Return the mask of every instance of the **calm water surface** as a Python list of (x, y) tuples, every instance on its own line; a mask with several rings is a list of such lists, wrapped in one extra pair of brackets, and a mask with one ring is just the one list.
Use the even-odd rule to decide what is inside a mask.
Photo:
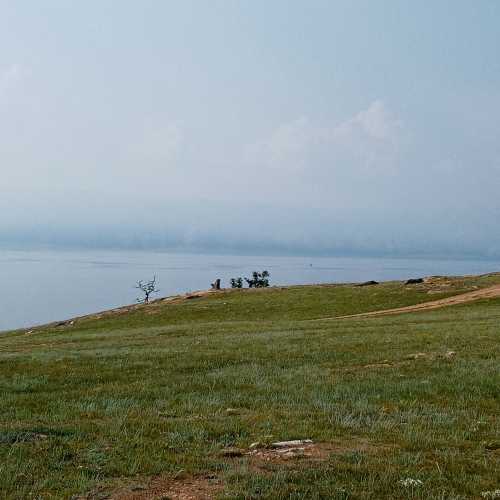
[(0, 274), (2, 281), (0, 304), (0, 330), (23, 327), (72, 317), (135, 302), (138, 295), (134, 287), (137, 279), (149, 280), (156, 274), (161, 296), (208, 288), (216, 278), (222, 278), (222, 286), (228, 286), (230, 277), (247, 276), (254, 270), (270, 270), (272, 284), (296, 284), (364, 281), (373, 279), (379, 281), (437, 274), (459, 275), (500, 271), (500, 262), (465, 260), (437, 260), (370, 258), (342, 258), (210, 255), (146, 252), (113, 251), (0, 251)]

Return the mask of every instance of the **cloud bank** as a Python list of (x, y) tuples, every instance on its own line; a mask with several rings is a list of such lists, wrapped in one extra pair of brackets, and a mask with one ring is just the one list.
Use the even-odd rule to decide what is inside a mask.
[(208, 251), (424, 255), (500, 256), (500, 140), (500, 75), (497, 50), (500, 36), (494, 14), (483, 15), (478, 25), (469, 23), (483, 8), (464, 4), (454, 6), (453, 23), (445, 6), (433, 6), (434, 26), (429, 25), (427, 6), (381, 9), (371, 1), (357, 7), (351, 2), (318, 2), (316, 6), (286, 2), (178, 2), (138, 4), (124, 0), (118, 8), (91, 0), (69, 8), (58, 2), (0, 5), (0, 43), (6, 48), (0, 60), (0, 246), (56, 246), (168, 248)]

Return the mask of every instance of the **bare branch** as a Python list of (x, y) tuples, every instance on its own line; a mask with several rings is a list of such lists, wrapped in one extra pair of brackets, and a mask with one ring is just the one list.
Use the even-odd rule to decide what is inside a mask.
[(140, 289), (144, 295), (144, 299), (138, 298), (137, 301), (142, 302), (147, 304), (152, 293), (158, 293), (160, 290), (156, 288), (156, 276), (154, 276), (153, 279), (147, 282), (143, 282), (143, 280), (138, 281), (135, 288)]

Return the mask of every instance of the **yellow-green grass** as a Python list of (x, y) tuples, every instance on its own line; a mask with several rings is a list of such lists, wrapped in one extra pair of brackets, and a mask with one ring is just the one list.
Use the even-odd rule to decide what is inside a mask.
[[(191, 477), (216, 476), (223, 486), (220, 498), (481, 498), (481, 493), (499, 488), (500, 448), (500, 300), (494, 299), (429, 312), (374, 318), (309, 321), (313, 319), (405, 306), (499, 283), (499, 275), (453, 279), (446, 288), (423, 285), (407, 287), (397, 281), (367, 288), (350, 285), (292, 287), (253, 291), (229, 291), (171, 304), (159, 302), (122, 314), (78, 320), (72, 325), (45, 327), (28, 334), (23, 331), (0, 334), (0, 498), (69, 498), (73, 495), (105, 496), (119, 485), (145, 484), (152, 477)], [(246, 449), (252, 442), (305, 438), (339, 447), (321, 460), (300, 459), (250, 466), (249, 457), (225, 458), (219, 452), (230, 445)], [(422, 480), (422, 486), (406, 487), (399, 482), (407, 478)]]

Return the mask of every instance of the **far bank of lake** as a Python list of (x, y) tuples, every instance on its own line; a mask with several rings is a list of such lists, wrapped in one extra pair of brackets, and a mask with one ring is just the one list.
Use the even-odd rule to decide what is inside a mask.
[(379, 258), (215, 255), (156, 252), (114, 251), (10, 251), (0, 250), (0, 275), (2, 279), (2, 293), (0, 299), (0, 330), (13, 329), (58, 320), (111, 308), (135, 302), (138, 294), (134, 286), (138, 280), (150, 280), (155, 274), (160, 292), (157, 296), (164, 296), (196, 290), (207, 289), (216, 278), (221, 278), (223, 287), (228, 287), (230, 278), (250, 275), (252, 271), (266, 269), (271, 273), (271, 285), (354, 282), (371, 280), (382, 281), (430, 275), (454, 275), (477, 274), (500, 271), (500, 261)]

